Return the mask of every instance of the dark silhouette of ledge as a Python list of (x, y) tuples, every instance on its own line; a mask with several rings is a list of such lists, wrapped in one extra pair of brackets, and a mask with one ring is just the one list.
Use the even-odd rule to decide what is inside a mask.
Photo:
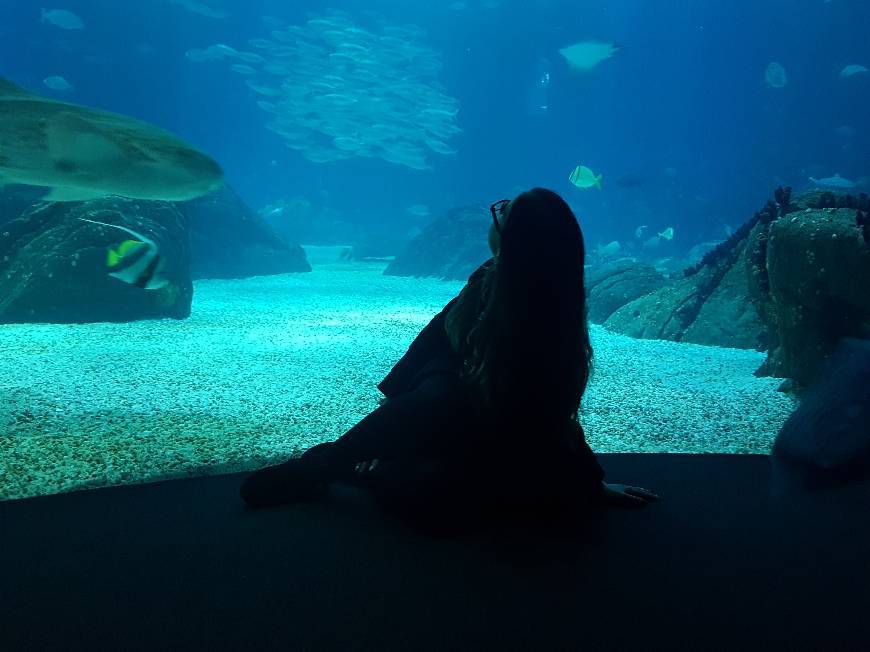
[(770, 495), (770, 463), (766, 456), (600, 455), (610, 481), (637, 484), (659, 492), (663, 500), (642, 510), (609, 511), (580, 532), (532, 532), (436, 540), (411, 531), (374, 509), (367, 497), (351, 488), (337, 487), (328, 502), (248, 512), (238, 498), (239, 474), (90, 491), (0, 504), (0, 648), (7, 650), (399, 650), (405, 651), (500, 650), (859, 650), (870, 640), (870, 518), (870, 488), (867, 483), (819, 492)]

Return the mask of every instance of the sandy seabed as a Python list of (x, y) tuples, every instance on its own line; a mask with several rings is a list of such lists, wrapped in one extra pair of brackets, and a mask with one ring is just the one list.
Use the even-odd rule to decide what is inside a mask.
[[(316, 443), (336, 438), (376, 406), (379, 396), (376, 386), (421, 328), (460, 290), (462, 283), (382, 276), (382, 263), (335, 263), (329, 252), (311, 251), (312, 273), (197, 282), (190, 319), (78, 325), (2, 325), (0, 333), (0, 499), (11, 499), (91, 487), (250, 469), (294, 455)], [(623, 337), (592, 326), (595, 369), (580, 416), (592, 448), (600, 452), (768, 452), (774, 435), (794, 407), (793, 400), (775, 390), (780, 380), (752, 376), (765, 357), (757, 352)]]

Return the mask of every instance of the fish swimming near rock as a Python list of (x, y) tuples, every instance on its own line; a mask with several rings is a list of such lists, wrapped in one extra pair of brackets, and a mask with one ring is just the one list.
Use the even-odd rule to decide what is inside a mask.
[(128, 228), (85, 218), (78, 218), (79, 220), (106, 227), (121, 230), (136, 239), (125, 239), (115, 247), (109, 247), (107, 254), (107, 267), (112, 270), (109, 275), (133, 286), (147, 290), (158, 290), (170, 284), (163, 274), (165, 267), (165, 260), (160, 254), (157, 244), (152, 240)]
[(41, 11), (41, 22), (53, 25), (62, 29), (71, 30), (79, 30), (84, 28), (84, 22), (75, 14), (67, 10), (61, 9), (43, 9)]
[(870, 72), (867, 67), (859, 64), (851, 64), (844, 67), (838, 75), (843, 79), (851, 77), (855, 75), (864, 74)]
[(596, 175), (591, 169), (585, 166), (579, 165), (573, 170), (569, 176), (570, 182), (577, 187), (585, 190), (593, 187), (602, 188), (602, 184), (603, 174)]
[(846, 190), (853, 189), (857, 186), (857, 183), (841, 176), (837, 173), (831, 177), (821, 178), (809, 177), (809, 181), (817, 186)]
[(0, 77), (0, 184), (19, 184), (50, 187), (49, 192), (42, 198), (46, 201), (80, 201), (112, 195), (149, 200), (184, 201), (204, 195), (222, 186), (223, 171), (215, 161), (167, 131), (145, 122), (123, 115), (48, 98), (31, 93)]
[(667, 227), (664, 231), (657, 234), (657, 237), (664, 240), (669, 241), (673, 240), (675, 232), (673, 227)]

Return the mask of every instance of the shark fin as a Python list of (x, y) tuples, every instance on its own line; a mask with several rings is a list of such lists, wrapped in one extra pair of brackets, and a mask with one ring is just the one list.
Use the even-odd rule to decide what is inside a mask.
[(92, 189), (60, 186), (58, 187), (52, 187), (50, 191), (40, 199), (49, 202), (84, 201), (101, 197), (105, 197), (107, 193)]

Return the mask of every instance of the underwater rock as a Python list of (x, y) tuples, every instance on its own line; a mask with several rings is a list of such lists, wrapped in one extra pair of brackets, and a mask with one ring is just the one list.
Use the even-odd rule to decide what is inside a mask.
[(434, 221), (408, 243), (404, 250), (383, 272), (387, 275), (420, 277), (433, 276), (448, 280), (466, 280), (477, 267), (492, 256), (488, 244), (488, 230), (492, 220), (488, 209), (482, 205), (470, 205), (452, 209), (444, 216)]
[(686, 271), (686, 276), (625, 304), (608, 317), (603, 325), (610, 330), (633, 337), (648, 339), (663, 339), (709, 345), (739, 348), (757, 348), (764, 340), (764, 328), (749, 297), (744, 265), (746, 234), (740, 232), (708, 254), (700, 264)]
[[(802, 385), (810, 384), (820, 371), (825, 360), (841, 337), (865, 337), (870, 323), (870, 247), (864, 239), (860, 221), (862, 212), (852, 208), (807, 208), (784, 214), (766, 224), (758, 224), (752, 233), (753, 262), (749, 268), (751, 291), (759, 316), (767, 325), (772, 337), (768, 358), (757, 374), (792, 378)], [(805, 206), (818, 196), (796, 200), (795, 206)], [(858, 200), (841, 198), (837, 204), (855, 204)]]
[(817, 381), (807, 389), (798, 408), (784, 424), (778, 435), (773, 448), (773, 459), (776, 469), (783, 475), (796, 476), (804, 485), (821, 486), (846, 482), (870, 473), (870, 340), (844, 338), (837, 343)]
[(329, 207), (316, 203), (305, 197), (294, 197), (269, 204), (260, 210), (259, 214), (268, 225), (285, 241), (308, 245), (326, 246), (341, 245), (349, 245), (359, 242), (364, 236), (362, 228), (343, 220), (339, 212)]
[(44, 189), (31, 186), (21, 185), (9, 185), (5, 186), (0, 186), (0, 225), (10, 221), (20, 216), (27, 209), (38, 202), (40, 197), (44, 194)]
[(343, 258), (348, 260), (371, 261), (391, 261), (407, 244), (414, 235), (391, 224), (386, 224), (379, 228), (369, 229), (362, 233), (354, 244), (348, 248)]
[(612, 313), (624, 305), (640, 297), (660, 289), (668, 283), (665, 277), (650, 265), (627, 259), (593, 268), (586, 276), (586, 285), (588, 297), (589, 319), (594, 323), (604, 323)]
[[(189, 269), (189, 252), (185, 218), (172, 203), (145, 201), (114, 197), (81, 202), (40, 203), (27, 210), (19, 217), (0, 226), (0, 323), (38, 322), (77, 323), (101, 321), (120, 322), (151, 318), (185, 318), (189, 316), (193, 290)], [(84, 222), (78, 217), (126, 227), (142, 234), (157, 243), (164, 266), (162, 274), (169, 284), (157, 290), (145, 290), (108, 275), (107, 250), (130, 238), (119, 231)]]
[(253, 212), (231, 188), (225, 186), (219, 191), (198, 199), (176, 204), (188, 220), (191, 247), (190, 260), (191, 275), (193, 279), (209, 278), (216, 279), (236, 278), (293, 272), (307, 272), (311, 270), (303, 250), (298, 244), (291, 244), (282, 239), (262, 217)]

